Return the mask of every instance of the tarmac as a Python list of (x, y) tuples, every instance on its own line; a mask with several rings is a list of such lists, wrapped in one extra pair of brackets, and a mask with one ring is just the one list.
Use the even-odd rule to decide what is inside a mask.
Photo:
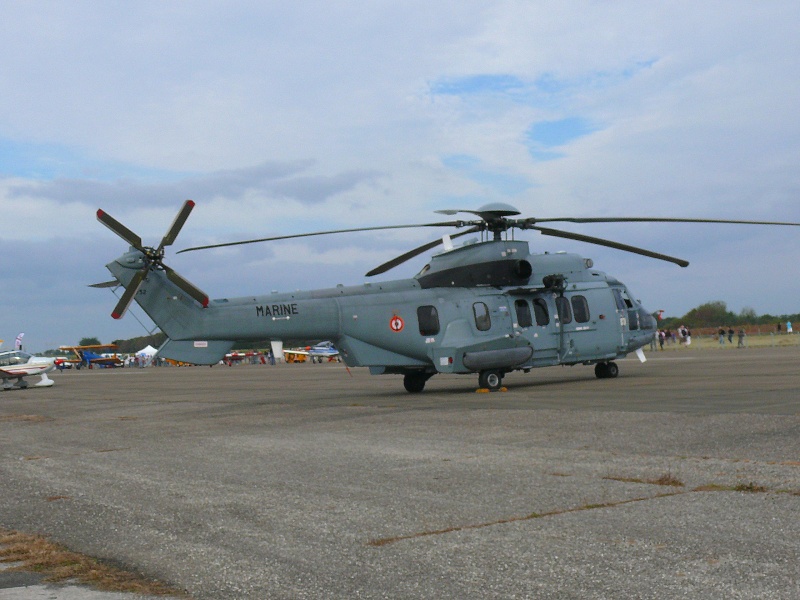
[[(335, 598), (521, 598), (554, 599), (742, 598), (797, 599), (800, 587), (800, 347), (648, 352), (649, 361), (622, 360), (619, 378), (598, 380), (589, 366), (547, 368), (506, 376), (507, 392), (476, 393), (477, 376), (435, 376), (420, 395), (406, 394), (399, 376), (376, 376), (338, 364), (257, 365), (68, 371), (54, 374), (54, 387), (0, 393), (0, 529), (43, 535), (71, 550), (162, 582), (194, 599)], [(136, 595), (98, 591), (79, 583), (51, 584), (37, 573), (0, 570), (0, 600), (128, 600)]]

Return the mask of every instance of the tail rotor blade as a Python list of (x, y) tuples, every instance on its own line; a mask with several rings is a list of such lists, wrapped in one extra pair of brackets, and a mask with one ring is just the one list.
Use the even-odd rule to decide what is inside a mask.
[(208, 295), (184, 278), (171, 268), (163, 264), (163, 267), (169, 280), (171, 281), (187, 294), (198, 302), (205, 308), (208, 306), (209, 300)]
[(126, 288), (119, 301), (113, 311), (111, 315), (114, 319), (120, 319), (123, 317), (133, 298), (138, 291), (147, 274), (148, 269), (146, 268), (139, 271), (135, 274)]
[(528, 227), (537, 230), (546, 235), (580, 241), (608, 247), (633, 253), (669, 262), (685, 267), (689, 265), (688, 261), (636, 247), (604, 239), (575, 233), (535, 226)]
[(184, 204), (176, 216), (168, 231), (160, 243), (159, 250), (165, 247), (173, 244), (176, 238), (189, 216), (195, 205), (194, 201), (190, 200), (186, 200)]
[(138, 250), (143, 251), (142, 242), (141, 237), (136, 234), (101, 209), (97, 209), (97, 219), (109, 229)]

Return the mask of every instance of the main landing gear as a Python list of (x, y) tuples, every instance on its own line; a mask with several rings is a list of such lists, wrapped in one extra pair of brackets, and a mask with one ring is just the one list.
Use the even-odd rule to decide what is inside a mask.
[(607, 362), (605, 363), (596, 363), (595, 368), (595, 373), (596, 377), (601, 379), (606, 378), (616, 378), (619, 373), (619, 368), (615, 362)]
[(405, 373), (403, 381), (405, 389), (410, 393), (418, 393), (422, 392), (428, 379), (433, 375), (429, 373), (419, 372), (413, 372), (411, 373)]

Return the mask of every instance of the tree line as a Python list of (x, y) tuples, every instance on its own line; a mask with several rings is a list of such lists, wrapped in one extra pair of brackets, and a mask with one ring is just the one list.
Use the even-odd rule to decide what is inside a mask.
[(775, 315), (768, 314), (758, 315), (752, 307), (745, 307), (738, 313), (729, 311), (725, 302), (717, 300), (705, 303), (691, 310), (681, 317), (665, 317), (659, 323), (659, 327), (663, 329), (672, 329), (682, 325), (692, 328), (751, 325), (765, 325), (774, 327), (779, 323), (784, 324), (788, 321), (800, 323), (800, 313), (793, 314)]

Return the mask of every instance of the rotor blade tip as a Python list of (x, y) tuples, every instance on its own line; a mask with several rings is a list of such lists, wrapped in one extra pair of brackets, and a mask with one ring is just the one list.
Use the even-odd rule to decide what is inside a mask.
[(196, 203), (192, 200), (187, 200), (186, 203), (188, 206), (193, 207), (194, 207)]
[(102, 209), (98, 209), (96, 214), (98, 218), (102, 218), (102, 217), (105, 213)]
[(114, 312), (111, 314), (112, 318), (117, 319), (117, 320), (122, 318), (123, 315), (119, 313), (115, 312)]

